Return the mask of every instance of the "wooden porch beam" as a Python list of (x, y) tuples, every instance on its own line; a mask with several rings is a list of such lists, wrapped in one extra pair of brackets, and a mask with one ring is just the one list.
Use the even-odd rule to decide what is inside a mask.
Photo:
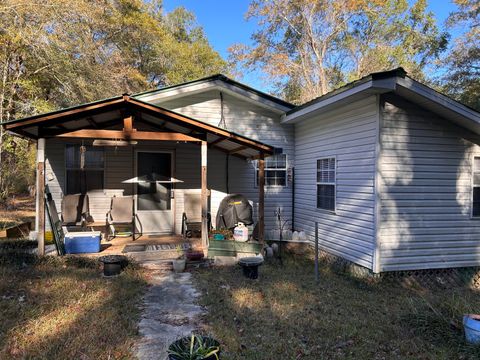
[(129, 133), (123, 131), (115, 130), (82, 129), (58, 135), (55, 137), (64, 138), (99, 139), (137, 140), (167, 141), (174, 141), (197, 142), (202, 141), (200, 139), (180, 133), (166, 132), (158, 132), (136, 131)]
[(123, 130), (124, 132), (129, 134), (133, 132), (134, 131), (133, 124), (133, 117), (131, 116), (127, 117), (126, 116), (123, 120), (123, 126), (124, 124)]
[(36, 219), (38, 255), (41, 256), (45, 255), (45, 141), (44, 137), (37, 140), (37, 185), (36, 194), (37, 210)]
[(265, 239), (265, 221), (264, 217), (265, 199), (265, 193), (264, 189), (265, 181), (265, 161), (262, 153), (258, 162), (258, 168), (259, 172), (258, 179), (259, 197), (258, 210), (258, 237), (259, 242), (263, 243)]
[(208, 231), (209, 233), (208, 224), (208, 204), (207, 181), (207, 162), (208, 146), (207, 141), (202, 141), (201, 144), (201, 206), (202, 210), (201, 219), (201, 236), (202, 246), (205, 251), (208, 247)]

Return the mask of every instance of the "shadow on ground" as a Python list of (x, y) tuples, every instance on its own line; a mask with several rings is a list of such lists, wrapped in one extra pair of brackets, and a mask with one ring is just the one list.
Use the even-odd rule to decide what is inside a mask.
[(32, 256), (11, 253), (0, 255), (0, 344), (0, 358), (81, 359), (131, 358), (130, 348), (137, 334), (137, 323), (139, 316), (138, 305), (146, 285), (140, 270), (130, 266), (122, 275), (112, 279), (103, 278), (97, 261), (81, 258), (59, 258), (49, 257), (39, 258)]
[(239, 267), (200, 270), (194, 274), (202, 294), (201, 303), (208, 308), (205, 331), (213, 334), (224, 346), (226, 357), (232, 359), (362, 359), (420, 358), (425, 359), (453, 358), (476, 359), (480, 358), (480, 349), (465, 344), (461, 327), (461, 318), (464, 313), (476, 311), (480, 308), (480, 295), (474, 291), (465, 288), (437, 289), (413, 288), (395, 284), (376, 284), (333, 272), (323, 264), (319, 284), (314, 283), (313, 262), (304, 258), (288, 258), (283, 267), (274, 262), (261, 267), (259, 279), (254, 281), (244, 278)]

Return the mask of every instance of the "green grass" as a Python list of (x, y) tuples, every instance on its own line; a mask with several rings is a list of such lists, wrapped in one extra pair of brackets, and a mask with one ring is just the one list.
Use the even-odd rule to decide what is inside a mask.
[(0, 359), (16, 358), (55, 359), (122, 359), (131, 358), (130, 348), (137, 334), (137, 321), (139, 317), (138, 305), (146, 285), (141, 271), (132, 266), (128, 267), (120, 276), (110, 279), (102, 278), (100, 269), (96, 260), (71, 257), (58, 258), (50, 257), (38, 258), (32, 255), (17, 255), (9, 254), (8, 258), (3, 257), (0, 262)]
[(208, 308), (204, 332), (213, 334), (222, 345), (222, 353), (228, 359), (410, 359), (480, 359), (480, 348), (466, 345), (463, 336), (461, 320), (464, 313), (480, 312), (480, 293), (464, 288), (430, 290), (403, 284), (376, 284), (333, 272), (322, 263), (319, 284), (314, 281), (312, 260), (301, 258), (287, 258), (283, 267), (275, 263), (261, 266), (259, 279), (254, 281), (244, 278), (239, 267), (203, 269), (196, 272), (195, 277), (202, 294), (200, 303)]

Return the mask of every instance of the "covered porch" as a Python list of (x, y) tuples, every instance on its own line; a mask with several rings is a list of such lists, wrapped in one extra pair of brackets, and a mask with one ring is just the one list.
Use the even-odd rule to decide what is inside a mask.
[[(221, 199), (228, 194), (246, 191), (254, 198), (255, 219), (258, 224), (258, 240), (263, 241), (265, 232), (264, 203), (264, 158), (274, 153), (273, 147), (212, 125), (139, 100), (126, 95), (45, 114), (17, 120), (5, 125), (6, 130), (37, 141), (37, 212), (36, 225), (39, 253), (43, 254), (45, 250), (45, 232), (48, 226), (45, 214), (45, 189), (47, 184), (59, 209), (66, 194), (83, 193), (88, 194), (90, 211), (94, 227), (106, 226), (105, 214), (110, 209), (112, 197), (131, 196), (133, 200), (133, 211), (137, 219), (136, 230), (138, 244), (153, 242), (161, 244), (163, 235), (176, 240), (180, 239), (183, 215), (195, 204), (200, 208), (199, 220), (201, 227), (199, 244), (205, 251), (208, 247), (209, 213), (214, 220), (217, 207)], [(112, 241), (111, 251), (118, 249), (123, 240)], [(252, 172), (252, 160), (256, 160), (256, 170)]]

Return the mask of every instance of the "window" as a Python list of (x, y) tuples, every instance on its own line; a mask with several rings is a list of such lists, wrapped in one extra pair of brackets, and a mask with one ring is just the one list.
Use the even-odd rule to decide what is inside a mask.
[(326, 210), (335, 211), (336, 187), (336, 158), (325, 158), (317, 160), (317, 208)]
[(475, 217), (480, 217), (480, 157), (474, 157), (473, 170), (473, 181), (472, 186), (473, 184), (472, 201), (472, 216)]
[(88, 191), (98, 189), (103, 189), (104, 185), (104, 150), (102, 147), (84, 146), (84, 153), (83, 170), (82, 167), (82, 157), (81, 153), (82, 147), (78, 144), (73, 145), (66, 145), (66, 194), (72, 194), (85, 193)]
[[(286, 154), (278, 154), (265, 158), (265, 186), (287, 186), (287, 161)], [(258, 163), (257, 161), (256, 177), (257, 183), (258, 187)]]

